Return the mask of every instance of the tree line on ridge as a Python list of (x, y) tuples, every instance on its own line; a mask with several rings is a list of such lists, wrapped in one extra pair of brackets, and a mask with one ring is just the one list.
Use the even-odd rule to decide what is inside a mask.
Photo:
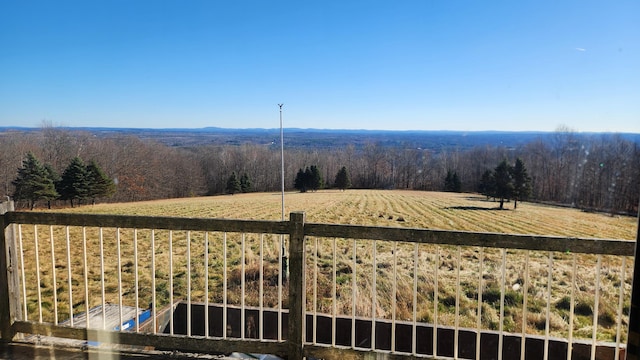
[[(493, 173), (503, 160), (515, 168), (519, 158), (526, 167), (530, 181), (528, 199), (562, 204), (587, 209), (629, 213), (636, 213), (639, 195), (640, 151), (638, 144), (614, 135), (577, 136), (573, 131), (558, 130), (550, 140), (537, 140), (515, 148), (487, 145), (465, 150), (436, 152), (420, 148), (386, 147), (376, 143), (369, 143), (359, 148), (349, 146), (332, 149), (287, 148), (285, 143), (285, 189), (290, 192), (306, 182), (297, 175), (313, 168), (323, 181), (321, 188), (409, 189), (435, 191), (454, 191), (486, 193), (487, 172)], [(229, 179), (235, 172), (238, 183), (243, 177), (245, 184), (238, 192), (246, 191), (266, 192), (280, 190), (280, 148), (271, 144), (207, 145), (188, 147), (172, 147), (152, 141), (121, 135), (99, 138), (83, 132), (46, 126), (36, 132), (6, 132), (0, 135), (0, 190), (4, 196), (13, 196), (16, 192), (15, 180), (29, 152), (56, 173), (63, 174), (74, 158), (82, 159), (88, 164), (95, 164), (114, 185), (111, 196), (74, 197), (75, 202), (101, 201), (120, 202), (221, 194), (228, 193)], [(348, 173), (349, 187), (340, 187), (337, 176), (343, 167)], [(71, 201), (60, 197), (51, 199), (53, 203)], [(306, 184), (306, 190), (315, 190), (314, 185)], [(31, 206), (26, 200), (24, 206)]]

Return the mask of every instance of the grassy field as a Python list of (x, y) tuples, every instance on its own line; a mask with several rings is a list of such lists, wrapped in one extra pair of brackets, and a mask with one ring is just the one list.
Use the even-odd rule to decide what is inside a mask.
[[(506, 211), (497, 211), (498, 204), (479, 195), (432, 192), (363, 190), (349, 190), (345, 191), (322, 191), (311, 193), (286, 193), (285, 198), (285, 218), (291, 211), (305, 211), (307, 222), (411, 227), (450, 230), (479, 231), (519, 234), (530, 234), (635, 240), (637, 223), (636, 218), (584, 212), (579, 210), (529, 203), (520, 203), (517, 210), (511, 210), (513, 203), (506, 203)], [(116, 204), (101, 204), (62, 210), (66, 212), (193, 217), (205, 217), (268, 220), (281, 220), (281, 198), (279, 193), (251, 193), (228, 196), (205, 197)]]
[[(461, 326), (475, 327), (477, 322), (478, 284), (482, 277), (482, 328), (497, 329), (499, 325), (499, 293), (501, 281), (501, 251), (466, 247), (438, 247), (421, 244), (414, 259), (414, 245), (384, 242), (356, 241), (337, 239), (337, 253), (331, 252), (333, 239), (318, 239), (317, 268), (312, 256), (308, 256), (307, 277), (309, 285), (314, 278), (314, 269), (318, 269), (317, 309), (322, 312), (332, 313), (332, 282), (338, 282), (336, 311), (341, 314), (351, 314), (353, 305), (358, 316), (370, 316), (373, 310), (378, 318), (391, 318), (394, 287), (396, 296), (395, 317), (406, 321), (412, 319), (414, 272), (417, 268), (417, 320), (448, 325), (454, 325), (457, 299)], [(584, 212), (578, 210), (520, 202), (517, 209), (497, 210), (498, 204), (479, 195), (407, 191), (349, 190), (286, 194), (286, 219), (290, 211), (306, 211), (306, 222), (388, 226), (592, 238), (635, 239), (637, 222), (636, 218)], [(158, 304), (167, 304), (171, 293), (176, 298), (185, 297), (191, 280), (191, 297), (196, 301), (204, 300), (203, 261), (205, 234), (196, 233), (156, 231), (153, 252), (148, 230), (139, 230), (137, 234), (139, 263), (136, 270), (132, 230), (120, 230), (121, 264), (117, 263), (115, 229), (103, 229), (105, 257), (100, 259), (100, 237), (96, 229), (87, 229), (86, 244), (87, 271), (85, 276), (84, 249), (80, 229), (72, 229), (71, 257), (74, 313), (84, 310), (87, 292), (89, 307), (101, 302), (100, 286), (104, 282), (106, 302), (117, 302), (117, 293), (121, 292), (127, 306), (135, 302), (134, 273), (139, 275), (138, 297), (142, 305), (151, 299), (152, 278), (148, 260), (154, 255), (157, 265), (155, 276)], [(245, 240), (245, 305), (259, 306), (260, 249), (263, 244), (264, 306), (276, 307), (278, 301), (277, 292), (272, 285), (277, 284), (279, 237), (253, 234), (213, 234), (207, 234), (209, 241), (209, 301), (221, 303), (223, 299), (223, 238), (227, 244), (227, 301), (232, 304), (241, 304), (241, 242)], [(280, 220), (281, 198), (277, 192), (117, 204), (103, 204), (54, 211), (88, 213)], [(529, 253), (529, 277), (525, 277), (526, 253), (510, 249), (506, 254), (505, 284), (507, 289), (504, 326), (506, 331), (520, 331), (525, 320), (521, 308), (526, 297), (528, 311), (526, 322), (528, 332), (543, 333), (547, 324), (545, 315), (548, 280), (548, 253)], [(68, 312), (68, 280), (65, 254), (67, 247), (62, 228), (47, 229), (39, 227), (40, 288), (43, 295), (44, 319), (50, 322), (55, 302), (62, 319)], [(626, 261), (624, 280), (620, 258), (603, 257), (600, 296), (598, 338), (615, 340), (618, 296), (622, 284), (624, 309), (628, 313), (632, 261)], [(591, 337), (594, 310), (596, 257), (579, 255), (577, 259), (577, 280), (574, 336)], [(571, 285), (573, 254), (553, 254), (553, 263), (550, 329), (552, 334), (565, 337), (568, 330), (568, 296)], [(37, 316), (35, 265), (28, 265), (28, 310), (31, 317)], [(25, 259), (35, 259), (34, 242), (26, 241)], [(307, 307), (311, 311), (313, 304), (313, 290), (308, 286)], [(377, 279), (372, 283), (373, 253), (376, 259)], [(438, 272), (438, 303), (434, 302), (436, 268)], [(313, 239), (307, 244), (308, 255), (316, 252)], [(331, 271), (334, 257), (338, 268), (335, 280)], [(120, 291), (117, 287), (118, 275), (127, 286)], [(55, 249), (55, 267), (51, 266), (51, 247)], [(105, 278), (101, 278), (99, 264), (104, 264)], [(54, 270), (56, 301), (52, 300)], [(27, 239), (32, 229), (24, 227), (23, 232)], [(192, 254), (190, 266), (186, 266), (188, 251)], [(526, 281), (529, 289), (526, 295), (521, 288)], [(357, 275), (354, 287), (352, 276), (354, 268)], [(169, 251), (174, 255), (169, 267)], [(372, 294), (375, 285), (375, 307)], [(54, 244), (49, 243), (53, 232)], [(455, 291), (459, 282), (460, 294)]]

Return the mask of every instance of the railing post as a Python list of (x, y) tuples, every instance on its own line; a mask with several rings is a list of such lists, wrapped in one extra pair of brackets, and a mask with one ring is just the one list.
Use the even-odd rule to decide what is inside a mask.
[(640, 212), (639, 210), (638, 219), (638, 224), (636, 242), (634, 261), (634, 267), (632, 287), (631, 302), (630, 310), (626, 358), (628, 360), (640, 360), (640, 243)]
[(303, 359), (304, 328), (305, 288), (305, 269), (304, 252), (305, 236), (304, 232), (305, 212), (291, 212), (290, 219), (291, 226), (290, 230), (289, 253), (289, 269), (290, 273), (289, 282), (289, 304), (288, 327), (288, 359), (291, 360)]
[(0, 203), (0, 325), (1, 341), (6, 342), (11, 341), (15, 335), (12, 329), (12, 321), (17, 318), (22, 318), (21, 309), (19, 305), (19, 286), (17, 258), (17, 248), (15, 239), (10, 227), (5, 220), (5, 213), (14, 210), (14, 205), (13, 201)]

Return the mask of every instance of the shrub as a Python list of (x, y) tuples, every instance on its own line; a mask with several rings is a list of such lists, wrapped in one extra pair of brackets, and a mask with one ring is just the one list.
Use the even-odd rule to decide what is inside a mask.
[(560, 310), (564, 310), (569, 311), (570, 309), (571, 299), (569, 296), (565, 296), (559, 300), (556, 304), (555, 307)]

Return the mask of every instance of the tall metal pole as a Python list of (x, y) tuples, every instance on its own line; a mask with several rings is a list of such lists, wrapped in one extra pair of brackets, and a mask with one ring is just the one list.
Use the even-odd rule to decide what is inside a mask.
[(279, 108), (280, 118), (280, 132), (281, 154), (281, 221), (285, 221), (284, 191), (285, 193), (284, 162), (284, 150), (283, 131), (282, 108), (284, 104), (278, 104)]
[[(281, 154), (281, 221), (285, 221), (285, 211), (284, 198), (285, 188), (284, 155), (283, 125), (282, 114), (282, 108), (284, 104), (278, 104), (279, 108), (280, 122), (280, 132)], [(288, 277), (288, 259), (286, 255), (285, 250), (284, 236), (281, 234), (281, 241), (282, 247), (281, 251), (282, 255), (282, 276), (283, 282), (286, 282)]]

